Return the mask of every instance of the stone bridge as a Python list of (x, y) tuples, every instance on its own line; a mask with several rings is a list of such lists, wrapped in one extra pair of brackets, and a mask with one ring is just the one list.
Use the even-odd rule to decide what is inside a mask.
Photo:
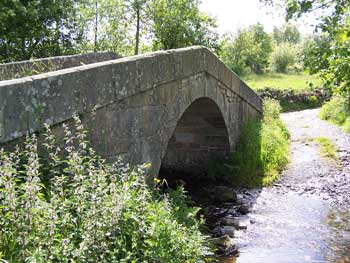
[(57, 134), (62, 134), (62, 123), (71, 123), (73, 115), (78, 113), (89, 132), (89, 138), (94, 149), (101, 155), (111, 160), (120, 155), (132, 163), (152, 162), (152, 173), (156, 175), (161, 167), (182, 171), (197, 172), (205, 170), (209, 159), (223, 157), (235, 150), (243, 125), (249, 119), (260, 117), (262, 112), (261, 99), (211, 52), (202, 46), (164, 51), (95, 63), (13, 80), (0, 81), (0, 145), (7, 145), (12, 141), (17, 141), (29, 132), (35, 132), (41, 129), (43, 123), (49, 123)]

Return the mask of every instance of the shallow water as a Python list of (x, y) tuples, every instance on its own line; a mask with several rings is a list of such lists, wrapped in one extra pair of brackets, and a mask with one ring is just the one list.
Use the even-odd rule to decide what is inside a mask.
[(336, 262), (343, 263), (350, 262), (350, 228), (349, 213), (341, 212), (332, 209), (331, 205), (325, 201), (318, 198), (300, 195), (294, 192), (286, 193), (280, 193), (278, 189), (274, 188), (268, 188), (263, 190), (258, 198), (253, 210), (249, 215), (252, 224), (244, 231), (238, 231), (235, 239), (236, 243), (240, 248), (240, 256), (236, 259), (225, 259), (222, 263), (260, 263), (264, 262), (275, 263), (293, 263), (316, 262)]

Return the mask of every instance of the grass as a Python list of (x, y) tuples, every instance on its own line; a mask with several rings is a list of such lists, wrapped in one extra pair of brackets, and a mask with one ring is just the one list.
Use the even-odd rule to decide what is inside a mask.
[(282, 73), (267, 73), (259, 75), (254, 74), (243, 77), (249, 86), (259, 93), (264, 98), (273, 98), (279, 101), (283, 112), (297, 111), (302, 110), (320, 107), (328, 95), (324, 92), (315, 91), (315, 88), (319, 88), (322, 87), (322, 83), (321, 79), (314, 75), (310, 75), (304, 72), (304, 73), (295, 74), (289, 73), (290, 74)]
[(329, 101), (324, 104), (321, 109), (319, 115), (320, 118), (324, 120), (328, 121), (333, 124), (337, 125), (343, 128), (346, 132), (350, 132), (350, 106), (346, 99), (341, 97), (335, 96)]
[(225, 178), (226, 181), (237, 186), (258, 187), (270, 185), (279, 175), (281, 170), (288, 164), (289, 140), (289, 133), (280, 118), (280, 114), (281, 108), (277, 101), (268, 99), (264, 101), (264, 116), (262, 120), (257, 120), (249, 121), (242, 131), (237, 151), (231, 155), (229, 161), (216, 165), (215, 173), (220, 179)]
[(248, 75), (242, 78), (247, 82), (248, 86), (257, 91), (261, 90), (267, 87), (278, 90), (293, 90), (297, 93), (305, 92), (310, 90), (311, 88), (308, 83), (313, 83), (312, 87), (317, 87), (321, 86), (321, 81), (318, 77), (314, 75), (310, 75), (306, 73), (294, 74), (272, 73), (267, 73), (259, 75), (255, 74)]
[(318, 137), (314, 140), (321, 146), (320, 151), (322, 156), (334, 159), (335, 160), (337, 160), (336, 146), (334, 144), (331, 140), (325, 137)]

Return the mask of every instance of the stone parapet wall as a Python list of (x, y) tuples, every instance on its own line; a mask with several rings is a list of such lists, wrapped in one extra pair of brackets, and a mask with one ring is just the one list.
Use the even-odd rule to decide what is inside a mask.
[(54, 125), (70, 121), (74, 114), (83, 114), (86, 125), (91, 127), (91, 143), (101, 155), (112, 158), (119, 154), (125, 154), (134, 163), (150, 161), (158, 166), (165, 153), (167, 143), (184, 111), (197, 99), (208, 98), (215, 102), (222, 113), (227, 127), (230, 144), (230, 151), (234, 149), (244, 123), (249, 119), (261, 116), (262, 104), (260, 97), (231, 71), (210, 51), (202, 47), (191, 47), (182, 49), (163, 51), (81, 66), (8, 81), (0, 81), (0, 145), (21, 137), (27, 133), (39, 130), (44, 123)]
[(39, 59), (0, 64), (0, 80), (6, 80), (24, 77), (26, 76), (38, 74), (53, 71), (69, 68), (100, 62), (121, 58), (122, 57), (112, 52), (95, 52), (97, 53), (78, 54), (80, 55), (62, 56), (52, 57)]
[(74, 113), (80, 113), (90, 111), (97, 107), (98, 108), (156, 87), (161, 84), (185, 78), (202, 72), (206, 72), (221, 82), (228, 90), (224, 91), (233, 98), (239, 96), (261, 113), (261, 100), (253, 91), (221, 62), (216, 56), (206, 49), (201, 47), (189, 48), (158, 52), (76, 67), (14, 80), (0, 82), (0, 142), (5, 142), (22, 136), (28, 131), (33, 132), (41, 126), (41, 122), (53, 124), (61, 122), (71, 118)]

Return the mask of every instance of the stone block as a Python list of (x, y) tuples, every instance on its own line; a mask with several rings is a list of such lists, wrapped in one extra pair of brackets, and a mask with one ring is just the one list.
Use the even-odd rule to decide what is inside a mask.
[(231, 90), (237, 94), (239, 95), (240, 93), (241, 80), (239, 78), (236, 74), (232, 72), (231, 77)]
[(25, 135), (29, 131), (33, 131), (37, 129), (39, 124), (36, 108), (37, 102), (35, 96), (35, 90), (33, 86), (33, 81), (29, 78), (25, 78), (20, 80), (8, 81), (0, 82), (0, 100), (1, 104), (0, 108), (1, 112), (1, 127), (2, 133), (0, 138), (0, 142), (10, 141)]
[(77, 70), (73, 69), (68, 69), (56, 74), (33, 76), (33, 87), (35, 91), (35, 96), (30, 96), (36, 100), (36, 112), (41, 115), (40, 117), (42, 121), (47, 122), (52, 124), (64, 121), (71, 118), (76, 113), (81, 113), (83, 109), (80, 99), (83, 91), (80, 88), (80, 82), (81, 76)]
[(120, 100), (133, 95), (141, 91), (141, 87), (136, 85), (137, 84), (136, 79), (137, 75), (136, 74), (136, 60), (133, 58), (129, 59), (121, 59), (111, 64), (112, 70), (112, 78), (114, 90), (115, 96), (114, 94), (115, 99)]
[(76, 94), (80, 94), (80, 105), (83, 111), (89, 111), (95, 107), (98, 107), (109, 104), (115, 100), (115, 90), (114, 86), (112, 69), (112, 65), (108, 63), (104, 63), (96, 67), (86, 66), (79, 71), (79, 81), (75, 84)]
[(207, 72), (212, 76), (217, 79), (219, 78), (219, 60), (214, 54), (210, 53), (207, 57)]
[(219, 81), (223, 83), (227, 88), (231, 88), (232, 82), (232, 73), (230, 69), (221, 61), (219, 61), (219, 70), (218, 68)]

